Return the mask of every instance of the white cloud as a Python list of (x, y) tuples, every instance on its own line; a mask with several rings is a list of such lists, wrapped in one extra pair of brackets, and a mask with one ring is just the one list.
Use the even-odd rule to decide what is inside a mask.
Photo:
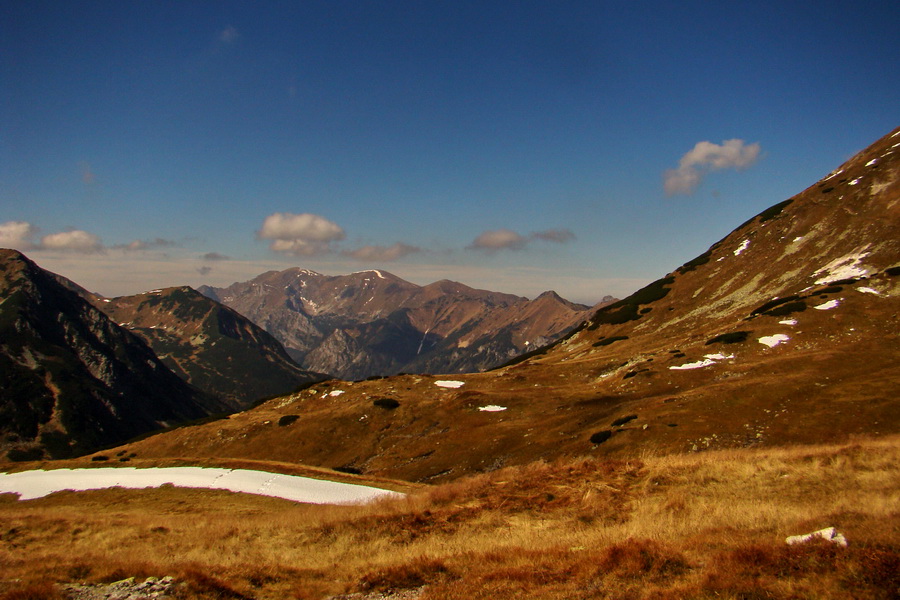
[(528, 236), (524, 236), (514, 231), (507, 229), (499, 229), (482, 232), (468, 247), (470, 249), (481, 250), (493, 253), (504, 249), (515, 250), (521, 250), (534, 240), (558, 243), (565, 243), (575, 239), (575, 235), (570, 229), (551, 229), (533, 232)]
[(27, 222), (21, 221), (10, 221), (0, 224), (0, 247), (17, 249), (21, 251), (33, 249), (35, 246), (32, 240), (37, 233), (38, 228)]
[(345, 239), (345, 232), (339, 225), (323, 217), (307, 213), (298, 214), (288, 213), (275, 213), (266, 217), (257, 235), (261, 239), (273, 240), (270, 247), (273, 251), (298, 256), (314, 256), (332, 252), (331, 243)]
[(422, 248), (398, 242), (388, 247), (374, 245), (364, 246), (354, 250), (344, 252), (343, 254), (359, 260), (381, 262), (388, 262), (397, 260), (410, 254), (420, 252)]
[(752, 165), (759, 159), (760, 147), (759, 143), (747, 144), (741, 139), (724, 140), (721, 145), (716, 144), (706, 141), (699, 142), (681, 158), (677, 169), (669, 169), (664, 172), (664, 189), (668, 195), (693, 193), (707, 172), (729, 168), (744, 169)]
[(519, 250), (525, 247), (528, 243), (528, 239), (514, 231), (507, 229), (499, 229), (486, 231), (477, 236), (469, 247), (470, 249), (483, 250), (490, 252), (495, 252), (504, 249)]
[(44, 236), (41, 240), (41, 248), (49, 250), (57, 250), (80, 253), (96, 253), (105, 251), (100, 239), (97, 235), (95, 235), (82, 230), (73, 230), (71, 231), (61, 232)]

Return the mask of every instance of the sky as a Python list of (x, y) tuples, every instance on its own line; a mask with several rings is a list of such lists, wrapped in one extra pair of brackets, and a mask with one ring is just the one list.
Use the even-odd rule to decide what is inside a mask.
[(607, 294), (622, 297), (700, 254), (748, 218), (812, 185), (858, 151), (900, 124), (900, 2), (805, 2), (477, 1), (85, 1), (12, 0), (0, 3), (0, 247), (16, 247), (44, 267), (108, 297), (168, 286), (230, 285), (268, 271), (299, 266), (333, 276), (377, 267), (421, 285), (447, 278), (470, 286), (533, 297), (550, 288), (572, 301), (594, 304)]

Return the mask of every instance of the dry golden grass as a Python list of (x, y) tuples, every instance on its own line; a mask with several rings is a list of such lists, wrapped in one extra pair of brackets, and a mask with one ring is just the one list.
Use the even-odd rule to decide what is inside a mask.
[[(359, 507), (299, 505), (275, 499), (209, 491), (173, 489), (63, 493), (25, 503), (0, 496), (0, 599), (55, 598), (50, 582), (110, 581), (122, 578), (173, 575), (186, 582), (181, 596), (192, 598), (324, 598), (337, 593), (422, 588), (421, 599), (572, 598), (897, 598), (900, 584), (900, 437), (829, 446), (805, 446), (644, 457), (634, 461), (570, 460), (503, 469), (416, 492), (407, 497)], [(788, 547), (784, 537), (835, 525), (851, 542), (847, 549), (824, 543)]]

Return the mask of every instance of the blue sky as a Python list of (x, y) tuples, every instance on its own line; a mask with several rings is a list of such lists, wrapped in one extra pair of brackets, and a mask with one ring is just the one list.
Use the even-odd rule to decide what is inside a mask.
[(572, 300), (593, 303), (606, 294), (623, 296), (694, 257), (749, 217), (811, 185), (863, 147), (900, 124), (899, 7), (896, 3), (817, 3), (601, 2), (347, 2), (119, 1), (47, 2), (31, 0), (0, 3), (0, 245), (18, 247), (42, 265), (105, 295), (128, 294), (166, 285), (227, 285), (269, 270), (300, 266), (332, 275), (379, 267), (422, 285), (442, 278), (532, 297), (549, 288)]

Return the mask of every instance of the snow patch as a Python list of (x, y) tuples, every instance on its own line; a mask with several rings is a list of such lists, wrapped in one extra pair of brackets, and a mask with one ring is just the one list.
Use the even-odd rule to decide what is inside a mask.
[(848, 185), (857, 185), (860, 181), (862, 178), (863, 177), (859, 177), (849, 182)]
[(337, 397), (345, 393), (345, 391), (343, 390), (333, 390), (326, 395), (332, 397)]
[(860, 266), (861, 260), (871, 253), (866, 251), (867, 246), (863, 250), (843, 256), (832, 261), (813, 273), (813, 276), (819, 277), (815, 282), (816, 285), (821, 285), (840, 280), (862, 277), (868, 275), (868, 270)]
[(795, 325), (799, 322), (795, 319), (787, 319), (785, 320), (779, 321), (779, 324), (788, 325)]
[(710, 359), (703, 359), (705, 360), (685, 364), (677, 366), (670, 366), (669, 369), (672, 370), (685, 370), (701, 368), (713, 365), (717, 361)]
[(687, 370), (707, 367), (712, 365), (721, 360), (732, 359), (735, 355), (727, 355), (720, 353), (713, 354), (708, 354), (704, 356), (704, 360), (694, 362), (676, 366), (670, 366), (669, 370)]
[(877, 296), (881, 296), (880, 292), (872, 288), (868, 287), (858, 287), (856, 288), (855, 288), (858, 292), (877, 295)]
[(876, 164), (878, 160), (878, 158), (875, 158), (867, 162), (865, 166), (872, 166)]
[(834, 171), (827, 176), (821, 181), (826, 181), (838, 175), (843, 172), (843, 169), (839, 169), (835, 171)]
[(489, 412), (498, 412), (507, 410), (507, 407), (495, 405), (489, 405), (485, 406), (478, 407), (478, 411)]
[(30, 500), (63, 490), (82, 491), (119, 487), (129, 489), (156, 488), (168, 483), (178, 487), (225, 490), (234, 492), (276, 497), (303, 503), (322, 504), (362, 504), (383, 496), (401, 496), (402, 494), (373, 487), (252, 470), (192, 467), (146, 468), (123, 467), (119, 468), (61, 469), (45, 471), (37, 470), (9, 474), (0, 472), (0, 493), (17, 493), (20, 500)]
[(449, 380), (438, 380), (434, 382), (435, 386), (446, 388), (452, 388), (454, 389), (462, 387), (465, 383), (463, 381)]
[(840, 303), (838, 299), (834, 299), (813, 307), (814, 309), (819, 310), (829, 310), (837, 307)]
[(765, 336), (758, 339), (758, 342), (767, 346), (771, 348), (789, 340), (789, 336), (782, 334), (776, 334), (771, 336)]
[(745, 239), (732, 253), (736, 256), (740, 255), (741, 253), (749, 247), (750, 241), (749, 239)]

